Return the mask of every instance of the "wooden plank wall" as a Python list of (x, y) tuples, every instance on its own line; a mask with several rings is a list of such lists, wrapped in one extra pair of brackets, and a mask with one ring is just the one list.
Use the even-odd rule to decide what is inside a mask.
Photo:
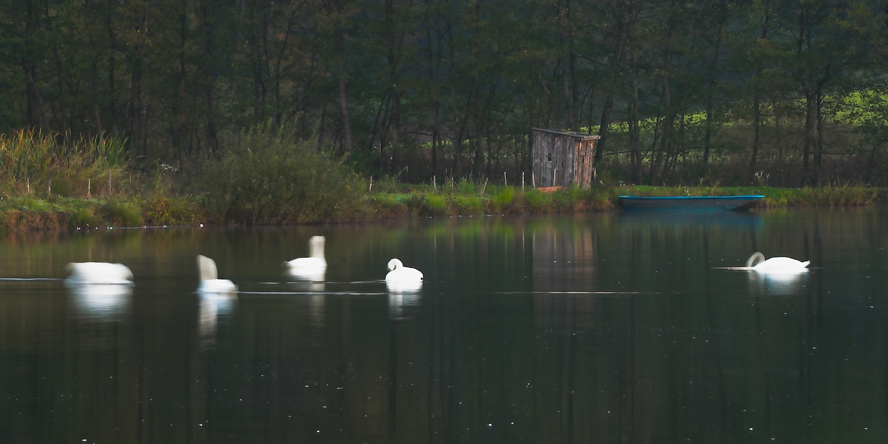
[[(534, 131), (534, 144), (532, 170), (533, 176), (532, 180), (537, 187), (566, 186), (574, 185), (587, 186), (591, 185), (592, 179), (592, 167), (595, 139), (587, 139), (543, 131)], [(548, 161), (551, 155), (552, 161)]]

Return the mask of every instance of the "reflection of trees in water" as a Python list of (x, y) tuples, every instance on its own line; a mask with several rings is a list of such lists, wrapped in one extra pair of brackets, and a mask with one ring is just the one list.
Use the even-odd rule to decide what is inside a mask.
[[(721, 227), (681, 229), (636, 223), (553, 224), (547, 220), (477, 233), (463, 227), (450, 231), (436, 226), (437, 254), (423, 264), (430, 277), (420, 302), (394, 317), (381, 281), (374, 284), (380, 295), (296, 295), (242, 298), (224, 322), (219, 322), (220, 309), (184, 304), (164, 294), (131, 297), (128, 322), (73, 322), (41, 299), (0, 298), (0, 349), (7, 364), (0, 390), (10, 398), (2, 408), (25, 419), (8, 424), (9, 435), (56, 443), (91, 432), (97, 442), (305, 442), (698, 442), (797, 441), (799, 437), (842, 436), (853, 442), (872, 442), (870, 433), (884, 434), (886, 338), (877, 325), (885, 310), (877, 277), (831, 283), (844, 251), (836, 237), (824, 238), (813, 227), (788, 224), (772, 237), (756, 227), (734, 231)], [(813, 271), (788, 291), (736, 271), (709, 272), (711, 266), (738, 265), (762, 245), (771, 248), (807, 248), (821, 269)], [(885, 227), (874, 224), (867, 229), (833, 230), (873, 262), (881, 257)], [(571, 262), (573, 268), (551, 268), (558, 278), (548, 279), (535, 253)], [(553, 232), (550, 248), (532, 243)], [(200, 347), (202, 338), (215, 337), (213, 347)], [(825, 252), (836, 256), (832, 263), (817, 261)], [(748, 297), (776, 290), (782, 297)], [(595, 294), (553, 293), (589, 289)], [(825, 296), (832, 287), (848, 293)], [(480, 218), (477, 226), (498, 223)], [(607, 294), (612, 290), (648, 290)], [(216, 322), (206, 329), (215, 310)]]
[(531, 233), (532, 249), (534, 320), (541, 326), (571, 324), (575, 321), (577, 312), (592, 313), (595, 298), (590, 293), (597, 290), (596, 261), (595, 247), (596, 241), (590, 228), (582, 225), (578, 228), (570, 229), (551, 225), (537, 228)]

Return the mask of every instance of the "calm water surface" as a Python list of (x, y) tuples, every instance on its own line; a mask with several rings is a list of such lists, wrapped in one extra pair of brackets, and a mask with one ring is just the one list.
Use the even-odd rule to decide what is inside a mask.
[[(888, 431), (888, 214), (884, 208), (859, 210), (773, 211), (748, 214), (678, 216), (665, 213), (533, 218), (488, 217), (401, 221), (381, 224), (284, 228), (192, 228), (94, 231), (86, 233), (16, 233), (0, 238), (0, 443), (360, 443), (463, 443), (886, 442)], [(64, 286), (65, 264), (84, 261), (122, 262), (132, 269), (136, 283), (130, 292), (82, 292)], [(811, 272), (788, 279), (766, 279), (750, 273), (722, 268), (742, 265), (753, 252), (812, 260)], [(323, 282), (292, 281), (282, 274), (281, 261), (308, 255), (308, 237), (326, 235), (329, 268)], [(201, 298), (197, 293), (196, 254), (215, 258), (220, 276), (235, 281), (241, 290), (235, 298)], [(393, 256), (425, 273), (426, 282), (418, 294), (389, 294), (382, 279)]]

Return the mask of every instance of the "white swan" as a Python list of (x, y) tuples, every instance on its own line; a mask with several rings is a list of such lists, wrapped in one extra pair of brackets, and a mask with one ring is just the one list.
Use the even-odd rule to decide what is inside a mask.
[(758, 272), (791, 272), (795, 273), (808, 271), (807, 268), (811, 261), (800, 261), (786, 257), (774, 257), (766, 260), (762, 253), (756, 251), (749, 259), (746, 264), (746, 268)]
[(282, 265), (287, 268), (287, 274), (298, 279), (313, 281), (323, 281), (327, 265), (324, 252), (325, 240), (325, 236), (314, 236), (309, 239), (309, 243), (310, 256), (294, 259), (289, 261), (285, 261)]
[(130, 269), (124, 265), (117, 263), (91, 262), (84, 263), (69, 263), (66, 267), (70, 274), (66, 281), (70, 284), (81, 285), (100, 285), (104, 284), (113, 285), (132, 285), (133, 275)]
[(219, 279), (215, 262), (211, 259), (202, 255), (197, 255), (197, 261), (200, 277), (200, 283), (198, 288), (198, 292), (207, 294), (230, 293), (237, 291), (237, 287), (232, 281), (225, 279)]
[(389, 273), (385, 277), (387, 286), (390, 291), (400, 292), (407, 291), (417, 291), (422, 287), (423, 275), (419, 270), (408, 267), (404, 267), (401, 261), (395, 258), (390, 260), (388, 264)]

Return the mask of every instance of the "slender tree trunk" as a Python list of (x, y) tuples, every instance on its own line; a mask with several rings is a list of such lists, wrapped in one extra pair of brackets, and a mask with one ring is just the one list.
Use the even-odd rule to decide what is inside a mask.
[(110, 131), (117, 134), (118, 126), (118, 122), (116, 102), (115, 74), (116, 62), (116, 35), (114, 31), (113, 20), (113, 11), (115, 11), (116, 0), (108, 0), (107, 7), (106, 25), (109, 39), (108, 72), (108, 118), (111, 123)]
[(816, 100), (813, 91), (806, 93), (806, 118), (805, 133), (803, 151), (803, 174), (801, 186), (809, 185), (816, 186), (816, 170), (809, 167), (809, 159), (812, 152), (816, 154), (817, 150), (816, 145), (817, 136), (816, 113)]
[(614, 95), (618, 71), (623, 58), (623, 47), (625, 39), (625, 34), (622, 25), (618, 31), (619, 37), (614, 47), (610, 77), (606, 98), (603, 106), (599, 130), (599, 136), (598, 145), (595, 150), (594, 157), (594, 163), (596, 164), (602, 159), (605, 146), (609, 135), (611, 114), (614, 100)]
[(173, 136), (173, 144), (176, 149), (189, 153), (191, 151), (185, 145), (184, 141), (186, 132), (186, 113), (185, 109), (186, 97), (186, 78), (187, 74), (186, 65), (186, 48), (188, 43), (187, 28), (188, 24), (186, 15), (188, 5), (187, 1), (181, 0), (179, 6), (179, 46), (178, 57), (179, 79), (176, 97), (175, 107), (177, 116), (177, 123), (175, 132)]
[(760, 93), (758, 89), (758, 82), (756, 82), (753, 100), (754, 116), (754, 137), (750, 165), (750, 182), (756, 173), (756, 165), (760, 142), (761, 120)]
[[(350, 154), (354, 152), (354, 148), (348, 108), (347, 93), (347, 82), (345, 70), (345, 31), (343, 26), (337, 26), (336, 31), (337, 46), (339, 51), (337, 63), (338, 73), (339, 105), (343, 128), (342, 129), (344, 138), (345, 151)], [(339, 14), (344, 15), (342, 8), (341, 2), (337, 1), (336, 3)]]
[[(754, 81), (753, 101), (754, 111), (754, 137), (752, 153), (750, 163), (750, 168), (749, 175), (750, 177), (750, 182), (756, 173), (756, 165), (760, 145), (761, 125), (761, 102), (762, 90), (760, 82), (763, 70), (760, 66), (756, 71)], [(769, 30), (770, 14), (770, 3), (766, 3), (765, 15), (761, 21), (762, 25), (760, 38), (763, 42), (767, 38)]]
[(720, 46), (722, 38), (722, 32), (725, 19), (725, 1), (723, 0), (719, 4), (719, 8), (720, 18), (716, 34), (715, 46), (709, 72), (707, 83), (706, 110), (706, 117), (704, 143), (703, 170), (700, 177), (702, 180), (708, 173), (708, 166), (711, 148), (711, 142), (712, 136), (714, 115), (713, 117), (715, 83), (719, 58)]
[(636, 62), (636, 58), (635, 49), (632, 48), (630, 58), (630, 75), (628, 113), (629, 139), (632, 166), (631, 171), (631, 179), (634, 184), (638, 184), (641, 180), (642, 160), (640, 149), (639, 116), (638, 109), (639, 100), (638, 69)]
[(217, 152), (219, 147), (215, 117), (216, 113), (215, 108), (215, 100), (213, 79), (214, 71), (212, 62), (214, 59), (214, 33), (215, 29), (210, 17), (210, 9), (209, 0), (202, 0), (201, 5), (201, 20), (204, 30), (204, 36), (205, 44), (203, 54), (204, 59), (203, 64), (204, 77), (205, 113), (207, 144), (209, 148), (212, 152)]

